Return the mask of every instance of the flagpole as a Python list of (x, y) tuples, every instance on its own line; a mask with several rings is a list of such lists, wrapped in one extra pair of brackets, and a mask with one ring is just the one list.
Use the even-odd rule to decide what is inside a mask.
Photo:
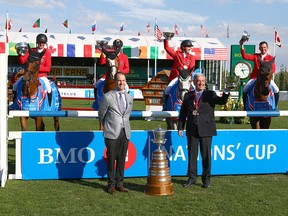
[[(157, 72), (157, 65), (156, 50), (156, 43), (158, 39), (156, 40), (155, 41), (154, 57), (155, 59), (154, 64), (155, 62), (154, 69), (155, 67), (154, 76), (152, 77), (156, 76)], [(154, 33), (155, 35), (156, 28), (157, 24), (158, 26), (157, 19), (156, 17), (155, 20), (155, 24)]]
[(9, 20), (8, 10), (6, 13), (6, 22), (5, 27), (6, 39), (6, 43), (4, 44), (8, 44), (9, 40), (8, 39), (8, 21), (9, 23), (8, 18)]
[[(276, 30), (274, 26), (273, 42), (274, 40), (273, 45), (274, 43), (273, 49), (274, 49), (273, 54), (274, 58), (276, 54), (276, 40), (275, 36), (277, 36), (275, 34)], [(273, 73), (272, 78), (274, 81), (275, 74), (276, 73)], [(276, 66), (276, 63), (275, 64)]]

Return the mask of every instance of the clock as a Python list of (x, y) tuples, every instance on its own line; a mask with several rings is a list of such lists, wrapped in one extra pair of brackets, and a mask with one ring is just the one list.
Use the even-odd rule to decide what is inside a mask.
[(249, 76), (252, 71), (252, 69), (251, 65), (247, 62), (239, 62), (235, 64), (234, 69), (234, 74), (239, 77), (239, 78), (243, 80), (244, 79), (245, 79)]

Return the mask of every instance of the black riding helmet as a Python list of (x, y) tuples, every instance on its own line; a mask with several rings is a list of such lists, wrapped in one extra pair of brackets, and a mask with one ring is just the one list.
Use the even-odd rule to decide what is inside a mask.
[(44, 34), (38, 34), (36, 38), (36, 43), (45, 43), (46, 44), (48, 40), (46, 35)]
[(116, 39), (115, 41), (114, 39), (113, 46), (117, 48), (122, 48), (123, 44), (123, 43), (120, 39)]
[(193, 45), (191, 41), (189, 40), (185, 40), (183, 41), (182, 41), (180, 46), (182, 47), (180, 48), (185, 47), (193, 47)]

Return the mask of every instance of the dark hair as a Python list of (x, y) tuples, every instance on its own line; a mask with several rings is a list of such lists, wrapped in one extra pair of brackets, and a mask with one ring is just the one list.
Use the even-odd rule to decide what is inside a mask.
[(268, 43), (266, 41), (262, 41), (259, 43), (259, 47), (264, 44), (266, 44), (268, 48)]

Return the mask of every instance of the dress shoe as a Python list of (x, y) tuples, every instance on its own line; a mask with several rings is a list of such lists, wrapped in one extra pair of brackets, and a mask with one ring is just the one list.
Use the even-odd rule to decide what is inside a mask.
[(196, 185), (196, 182), (194, 181), (188, 181), (187, 183), (183, 184), (184, 189), (185, 188), (189, 188)]
[(116, 191), (117, 190), (121, 192), (128, 192), (128, 189), (127, 189), (122, 186), (118, 186), (120, 187), (116, 187)]
[(115, 192), (116, 191), (114, 186), (110, 186), (108, 189), (108, 193), (110, 194), (114, 194)]

